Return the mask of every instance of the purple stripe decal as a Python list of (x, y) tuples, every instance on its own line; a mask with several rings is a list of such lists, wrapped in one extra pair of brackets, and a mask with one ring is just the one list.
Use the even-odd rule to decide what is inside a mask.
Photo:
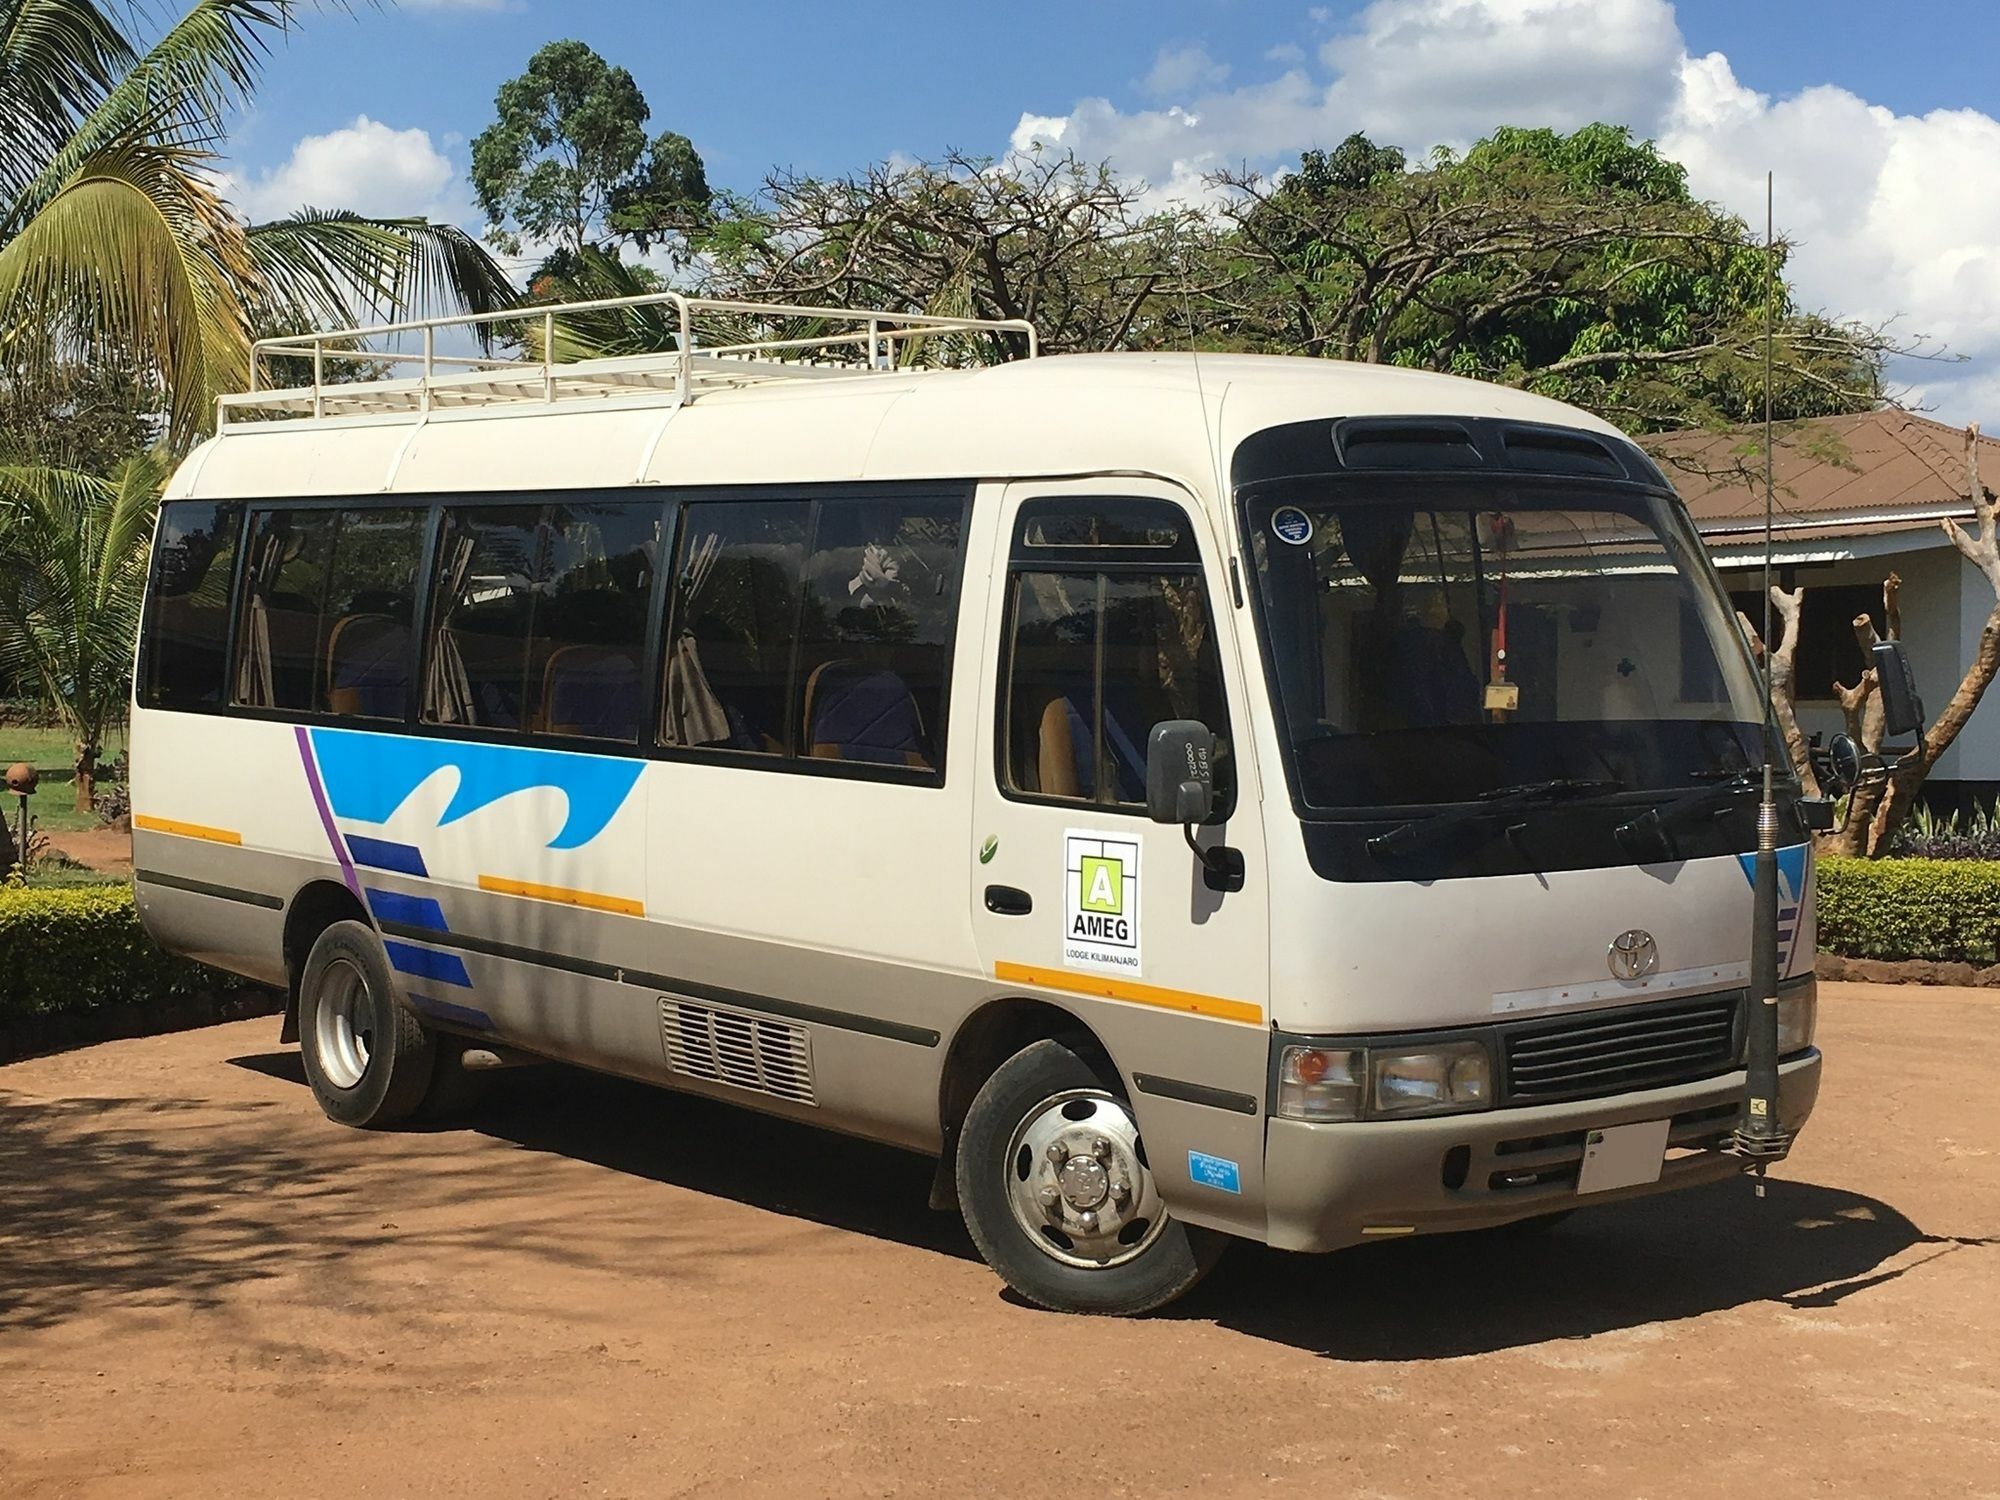
[(322, 823), (341, 868), (346, 885), (359, 899), (361, 887), (354, 867), (335, 825), (311, 748), (307, 728), (297, 725), (295, 732), (307, 780)]

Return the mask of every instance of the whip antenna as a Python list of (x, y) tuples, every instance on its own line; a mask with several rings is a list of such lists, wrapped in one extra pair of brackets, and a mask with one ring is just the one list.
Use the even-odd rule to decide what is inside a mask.
[(1774, 486), (1773, 429), (1773, 356), (1776, 296), (1773, 174), (1767, 172), (1764, 335), (1764, 419), (1763, 426), (1765, 509), (1763, 575), (1762, 794), (1758, 809), (1753, 870), (1753, 930), (1747, 993), (1746, 1106), (1734, 1134), (1734, 1150), (1755, 1166), (1757, 1195), (1762, 1198), (1767, 1165), (1786, 1156), (1791, 1139), (1778, 1114), (1778, 928), (1779, 902), (1777, 852), (1778, 818), (1773, 726), (1772, 617)]

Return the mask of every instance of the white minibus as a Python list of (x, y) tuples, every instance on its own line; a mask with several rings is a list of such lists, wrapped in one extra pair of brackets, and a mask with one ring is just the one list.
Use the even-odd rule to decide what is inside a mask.
[[(981, 1254), (1018, 1294), (1051, 1309), (1136, 1314), (1186, 1292), (1234, 1236), (1307, 1252), (1420, 1233), (1545, 1227), (1573, 1210), (1741, 1173), (1752, 877), (1766, 720), (1746, 643), (1682, 504), (1640, 447), (1594, 415), (1511, 389), (1376, 365), (1188, 353), (1038, 356), (1023, 325), (820, 309), (752, 309), (658, 294), (680, 340), (668, 353), (562, 363), (543, 308), (507, 358), (435, 323), (262, 344), (256, 368), (310, 370), (310, 382), (223, 398), (218, 433), (184, 462), (162, 504), (137, 667), (131, 739), (136, 885), (143, 921), (164, 948), (287, 990), (286, 1033), (327, 1116), (369, 1128), (415, 1118), (460, 1068), (545, 1058), (645, 1080), (937, 1156), (936, 1204), (959, 1209)], [(1780, 784), (1779, 1113), (1796, 1131), (1817, 1093), (1811, 859), (1797, 787)], [(981, 340), (1020, 357), (976, 363)]]

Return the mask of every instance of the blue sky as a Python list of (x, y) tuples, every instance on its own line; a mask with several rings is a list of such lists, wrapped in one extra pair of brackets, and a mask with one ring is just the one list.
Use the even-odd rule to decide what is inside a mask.
[(234, 123), (229, 168), (239, 205), (259, 218), (307, 202), (379, 212), (424, 212), (478, 225), (465, 175), (468, 139), (491, 120), (493, 91), (549, 39), (578, 36), (632, 71), (654, 108), (654, 125), (690, 135), (717, 185), (749, 191), (773, 164), (825, 172), (952, 147), (993, 154), (1040, 139), (1103, 158), (1164, 194), (1199, 195), (1202, 173), (1240, 160), (1270, 171), (1357, 128), (1410, 147), (1465, 141), (1500, 123), (1570, 125), (1610, 117), (1658, 138), (1688, 166), (1697, 192), (1760, 218), (1763, 170), (1777, 171), (1780, 227), (1803, 241), (1796, 272), (1808, 302), (1946, 341), (1965, 361), (1905, 369), (1942, 416), (2000, 418), (2000, 16), (1992, 0), (1873, 0), (1378, 0), (1317, 5), (1226, 0), (1081, 0), (983, 5), (737, 3), (721, 6), (666, 0), (405, 0), (348, 14), (311, 15), (270, 61), (256, 107)]

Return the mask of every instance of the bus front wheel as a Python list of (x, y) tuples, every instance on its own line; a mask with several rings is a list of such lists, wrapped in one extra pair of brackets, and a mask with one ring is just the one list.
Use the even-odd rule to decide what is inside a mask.
[(394, 1125), (414, 1115), (424, 1102), (436, 1064), (436, 1044), (424, 1027), (394, 999), (388, 962), (372, 929), (357, 921), (345, 920), (328, 925), (311, 948), (300, 981), (300, 1040), (305, 1073), (316, 1098), (328, 1118), (357, 1128)]
[(1225, 1237), (1178, 1223), (1167, 1214), (1128, 1106), (1078, 1053), (1056, 1041), (1040, 1041), (1015, 1054), (988, 1079), (974, 1099), (961, 1130), (956, 1165), (958, 1196), (971, 1237), (987, 1262), (1017, 1294), (1045, 1308), (1064, 1312), (1135, 1315), (1164, 1306), (1193, 1287), (1219, 1256)]

